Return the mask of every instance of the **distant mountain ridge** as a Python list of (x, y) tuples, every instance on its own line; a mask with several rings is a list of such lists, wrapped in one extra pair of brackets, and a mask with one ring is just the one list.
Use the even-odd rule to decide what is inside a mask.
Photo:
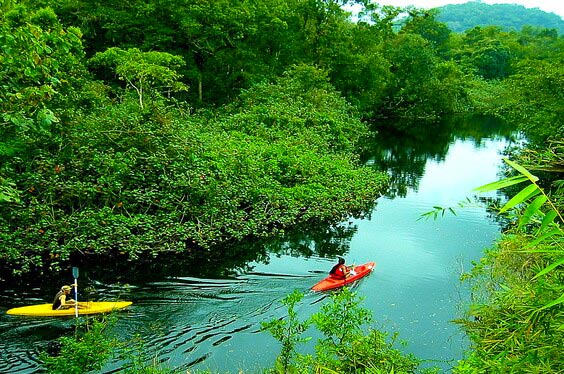
[(462, 4), (452, 4), (435, 8), (439, 10), (438, 20), (445, 23), (452, 31), (461, 32), (476, 26), (488, 26), (493, 25), (498, 26), (505, 30), (514, 30), (519, 31), (526, 25), (543, 27), (553, 29), (557, 29), (560, 35), (564, 35), (564, 20), (559, 16), (553, 13), (549, 13), (536, 8), (527, 8), (522, 5), (512, 4), (488, 4), (477, 1), (473, 1)]

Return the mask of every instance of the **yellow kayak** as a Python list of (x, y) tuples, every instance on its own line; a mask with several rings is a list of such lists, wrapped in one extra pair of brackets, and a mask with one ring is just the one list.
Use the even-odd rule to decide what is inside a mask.
[[(56, 310), (52, 310), (52, 304), (40, 304), (38, 305), (34, 305), (9, 309), (6, 314), (25, 316), (75, 316), (75, 308)], [(79, 315), (86, 315), (111, 312), (111, 311), (124, 308), (132, 304), (132, 301), (123, 301), (119, 302), (80, 302), (78, 312)]]

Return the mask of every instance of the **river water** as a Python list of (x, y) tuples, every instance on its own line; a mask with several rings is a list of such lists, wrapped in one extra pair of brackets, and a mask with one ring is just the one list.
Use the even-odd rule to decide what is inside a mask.
[[(211, 260), (204, 256), (196, 263), (164, 263), (136, 276), (121, 269), (119, 281), (112, 281), (112, 265), (107, 264), (104, 275), (99, 271), (82, 269), (80, 283), (95, 300), (133, 300), (133, 305), (119, 314), (113, 332), (123, 340), (139, 335), (145, 342), (143, 353), (163, 366), (181, 370), (210, 369), (215, 372), (257, 372), (273, 363), (281, 347), (268, 333), (260, 331), (260, 322), (286, 316), (280, 300), (297, 288), (306, 295), (297, 308), (300, 318), (306, 319), (328, 300), (327, 294), (310, 292), (309, 288), (326, 274), (340, 254), (350, 263), (377, 262), (376, 271), (355, 285), (354, 290), (364, 298), (363, 306), (372, 311), (376, 327), (389, 332), (398, 332), (400, 340), (406, 343), (401, 349), (427, 361), (424, 366), (439, 366), (445, 373), (459, 359), (469, 344), (452, 320), (462, 315), (470, 293), (458, 280), (500, 235), (500, 226), (482, 204), (473, 203), (456, 209), (456, 215), (448, 214), (436, 220), (421, 219), (421, 214), (437, 206), (454, 206), (468, 198), (474, 200), (473, 188), (497, 179), (501, 163), (501, 153), (510, 143), (510, 130), (503, 124), (489, 118), (473, 117), (469, 118), (452, 118), (436, 124), (405, 124), (402, 130), (382, 131), (375, 138), (364, 158), (367, 165), (387, 171), (394, 178), (389, 193), (378, 200), (373, 210), (363, 217), (351, 219), (335, 227), (302, 228), (286, 237), (265, 242), (247, 243), (229, 249), (229, 255)], [(3, 311), (15, 306), (50, 302), (52, 290), (46, 291), (40, 287), (24, 292), (3, 287), (0, 292), (0, 373), (39, 373), (38, 352), (47, 348), (51, 340), (74, 331), (73, 319), (31, 318), (8, 316)], [(103, 369), (106, 373), (117, 372), (124, 362), (115, 359)], [(300, 348), (301, 352), (311, 352), (312, 347), (307, 345)], [(316, 331), (307, 331), (315, 337)]]

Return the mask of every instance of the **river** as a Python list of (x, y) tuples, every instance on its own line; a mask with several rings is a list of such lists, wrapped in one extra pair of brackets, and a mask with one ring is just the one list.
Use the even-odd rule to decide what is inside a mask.
[[(310, 292), (309, 288), (324, 276), (341, 254), (351, 263), (377, 262), (375, 271), (356, 285), (354, 290), (364, 298), (363, 306), (372, 311), (376, 328), (397, 333), (406, 344), (400, 348), (425, 360), (425, 366), (438, 366), (445, 372), (461, 358), (469, 343), (452, 320), (463, 315), (470, 293), (458, 279), (500, 235), (500, 226), (483, 205), (475, 203), (456, 208), (456, 216), (449, 213), (436, 220), (421, 219), (421, 214), (439, 206), (456, 206), (467, 198), (474, 202), (473, 188), (498, 179), (503, 150), (511, 143), (511, 131), (503, 123), (484, 117), (450, 118), (437, 124), (406, 124), (402, 130), (382, 131), (375, 137), (364, 157), (367, 166), (386, 169), (392, 177), (392, 185), (387, 195), (380, 198), (371, 212), (360, 218), (352, 218), (335, 227), (302, 228), (286, 237), (264, 242), (244, 243), (229, 249), (230, 254), (218, 259), (201, 256), (199, 262), (172, 261), (135, 276), (123, 268), (114, 271), (109, 263), (104, 277), (100, 271), (81, 270), (80, 286), (99, 300), (120, 298), (133, 301), (133, 305), (119, 314), (113, 332), (123, 340), (139, 334), (145, 342), (144, 353), (164, 366), (181, 370), (210, 369), (214, 372), (257, 372), (273, 363), (280, 349), (276, 340), (260, 329), (260, 322), (284, 317), (286, 310), (279, 304), (282, 298), (296, 289), (306, 294), (297, 308), (300, 318), (306, 319), (328, 300), (327, 294)], [(51, 340), (74, 331), (73, 319), (27, 318), (8, 316), (3, 312), (10, 307), (49, 302), (52, 295), (39, 288), (25, 291), (3, 287), (0, 291), (0, 373), (39, 373), (38, 352), (47, 348)], [(115, 360), (104, 368), (105, 373), (118, 372), (123, 362)], [(299, 349), (304, 352), (311, 352), (311, 346), (305, 345)], [(113, 281), (111, 276), (117, 272), (121, 276)]]

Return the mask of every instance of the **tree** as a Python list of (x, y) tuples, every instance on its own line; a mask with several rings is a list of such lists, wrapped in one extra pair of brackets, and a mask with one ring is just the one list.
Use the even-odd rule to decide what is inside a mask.
[(433, 109), (428, 103), (429, 93), (434, 91), (431, 87), (435, 89), (437, 85), (432, 83), (435, 78), (435, 72), (437, 60), (430, 43), (418, 34), (400, 33), (394, 40), (389, 42), (386, 49), (386, 57), (392, 65), (390, 69), (393, 75), (393, 79), (387, 90), (387, 106), (386, 111), (400, 113), (404, 115), (428, 115)]
[(407, 21), (400, 31), (403, 33), (412, 33), (420, 35), (426, 40), (430, 42), (432, 46), (440, 55), (444, 55), (446, 51), (451, 32), (448, 27), (437, 19), (439, 13), (437, 9), (427, 10), (410, 9)]
[(73, 28), (63, 29), (52, 9), (46, 8), (31, 12), (22, 5), (12, 6), (7, 2), (2, 5), (7, 11), (0, 16), (0, 144), (0, 201), (4, 204), (2, 208), (9, 211), (22, 201), (23, 191), (31, 187), (21, 183), (22, 175), (34, 170), (33, 161), (40, 158), (41, 149), (47, 153), (59, 150), (65, 146), (65, 134), (68, 124), (67, 120), (73, 108), (73, 103), (80, 95), (89, 75), (84, 66), (80, 30)]
[(502, 32), (500, 28), (492, 26), (483, 28), (478, 26), (465, 32), (463, 42), (465, 46), (464, 55), (462, 59), (462, 63), (472, 66), (475, 70), (476, 74), (488, 80), (505, 78), (511, 74), (511, 66), (513, 55), (510, 47), (506, 44), (510, 39), (507, 34)]
[(0, 76), (2, 80), (2, 90), (0, 90), (1, 127), (0, 140), (0, 155), (9, 156), (28, 147), (33, 148), (37, 142), (61, 143), (61, 118), (68, 107), (68, 103), (77, 97), (77, 89), (88, 75), (84, 67), (80, 31), (75, 28), (63, 29), (51, 9), (42, 9), (30, 14), (24, 6), (17, 6), (5, 14), (3, 23), (0, 29)]
[(120, 79), (126, 81), (126, 88), (131, 88), (136, 92), (138, 99), (140, 108), (143, 109), (144, 105), (144, 100), (147, 95), (158, 95), (170, 97), (171, 92), (187, 91), (188, 87), (179, 80), (183, 77), (177, 72), (184, 63), (181, 57), (172, 55), (165, 52), (142, 52), (136, 48), (125, 50), (115, 47), (113, 47), (102, 53), (98, 53), (90, 60), (90, 64), (95, 67), (111, 68)]
[(508, 102), (505, 109), (510, 117), (519, 121), (529, 137), (537, 144), (542, 144), (544, 149), (547, 140), (553, 140), (558, 141), (564, 138), (564, 108), (561, 104), (564, 100), (564, 70), (560, 60), (548, 61), (527, 59), (516, 64), (516, 74), (510, 77), (508, 84), (513, 93), (512, 100)]

